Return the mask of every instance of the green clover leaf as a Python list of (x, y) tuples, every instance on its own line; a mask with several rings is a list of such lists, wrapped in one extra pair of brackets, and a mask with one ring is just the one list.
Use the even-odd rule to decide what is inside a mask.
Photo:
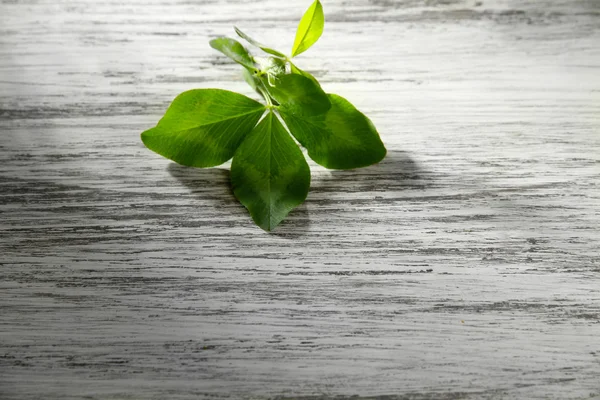
[(304, 115), (300, 116), (295, 113), (295, 109), (284, 104), (280, 107), (279, 112), (293, 136), (308, 150), (309, 157), (322, 166), (332, 169), (351, 169), (367, 166), (381, 161), (385, 156), (386, 150), (372, 122), (349, 102), (340, 96), (333, 94), (328, 95), (332, 107), (325, 113), (311, 116)]
[(231, 159), (235, 151), (243, 139), (254, 127), (265, 110), (265, 106), (247, 97), (237, 93), (218, 89), (197, 89), (184, 92), (174, 100), (157, 126), (142, 133), (142, 141), (149, 149), (180, 164), (195, 167), (210, 167), (219, 165)]
[(256, 68), (252, 56), (248, 52), (245, 47), (235, 40), (230, 38), (225, 37), (221, 37), (212, 40), (209, 42), (210, 46), (219, 51), (234, 61), (242, 65), (252, 71)]
[(211, 46), (242, 66), (244, 79), (266, 101), (264, 105), (241, 94), (219, 89), (198, 89), (187, 91), (176, 97), (156, 126), (143, 132), (140, 139), (151, 150), (182, 165), (202, 168), (220, 165), (233, 157), (231, 168), (231, 183), (235, 197), (246, 207), (255, 223), (264, 230), (271, 231), (295, 208), (304, 202), (308, 195), (311, 177), (309, 167), (295, 139), (308, 150), (308, 156), (323, 167), (334, 169), (349, 169), (367, 166), (381, 161), (385, 156), (386, 150), (373, 123), (345, 99), (335, 94), (326, 94), (318, 81), (312, 74), (297, 67), (290, 59), (310, 48), (322, 34), (324, 22), (323, 9), (319, 0), (315, 0), (303, 16), (298, 27), (291, 57), (263, 45), (236, 28), (236, 33), (252, 45), (271, 55), (267, 57), (253, 57), (244, 46), (234, 39), (223, 37), (210, 40)]
[(287, 110), (291, 113), (302, 115), (316, 115), (325, 113), (331, 106), (330, 100), (321, 87), (310, 79), (302, 75), (294, 74), (279, 75), (264, 85), (268, 94), (280, 104), (285, 106)]
[(258, 42), (253, 39), (236, 27), (234, 27), (235, 32), (242, 38), (244, 39), (249, 43), (259, 48), (265, 52), (271, 54), (275, 56), (280, 57), (285, 59), (286, 57), (284, 54), (278, 51), (265, 46)]
[(322, 6), (319, 0), (315, 0), (314, 2), (305, 13), (302, 18), (297, 29), (295, 40), (292, 49), (292, 57), (295, 57), (308, 49), (319, 39), (322, 34), (324, 26), (324, 15)]
[(269, 112), (242, 143), (235, 153), (231, 167), (231, 182), (234, 194), (238, 199), (249, 211), (255, 223), (263, 229), (269, 231), (280, 223), (292, 209), (303, 203), (307, 196), (310, 184), (310, 172), (309, 167), (300, 149), (276, 117), (273, 112)]

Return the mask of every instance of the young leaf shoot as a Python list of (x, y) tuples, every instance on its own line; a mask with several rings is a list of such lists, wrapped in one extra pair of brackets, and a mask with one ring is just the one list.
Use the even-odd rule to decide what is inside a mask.
[(305, 51), (313, 45), (321, 36), (324, 28), (324, 15), (322, 6), (319, 0), (315, 0), (303, 16), (298, 26), (291, 56), (294, 57)]
[(325, 93), (317, 79), (309, 73), (299, 68), (290, 60), (315, 44), (323, 32), (324, 22), (323, 8), (319, 0), (315, 0), (300, 21), (290, 56), (262, 44), (235, 27), (238, 36), (268, 55), (264, 57), (254, 56), (238, 41), (223, 36), (210, 41), (211, 46), (242, 66), (245, 80), (265, 100), (266, 105), (240, 94), (220, 89), (197, 89), (184, 92), (176, 97), (156, 126), (143, 132), (140, 139), (151, 150), (182, 165), (203, 168), (217, 166), (233, 158), (231, 165), (231, 183), (235, 197), (246, 207), (255, 223), (264, 230), (270, 231), (283, 221), (292, 210), (304, 202), (308, 195), (310, 183), (310, 169), (303, 154), (295, 140), (306, 149), (309, 157), (318, 164), (331, 169), (350, 169), (369, 166), (385, 158), (386, 150), (373, 123), (345, 99), (337, 95)]

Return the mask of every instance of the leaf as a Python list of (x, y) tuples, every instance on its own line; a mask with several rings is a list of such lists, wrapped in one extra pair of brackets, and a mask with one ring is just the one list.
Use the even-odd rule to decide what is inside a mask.
[(286, 58), (286, 56), (282, 53), (274, 49), (267, 47), (251, 38), (236, 27), (234, 27), (235, 30), (238, 35), (239, 36), (244, 39), (251, 44), (259, 48), (265, 52), (279, 57)]
[(300, 69), (295, 65), (291, 62), (290, 61), (290, 65), (291, 73), (294, 74), (302, 75), (310, 79), (316, 84), (320, 87), (320, 84), (316, 78), (311, 74), (305, 71)]
[(263, 92), (258, 88), (263, 86), (259, 78), (253, 74), (246, 68), (244, 68), (242, 72), (243, 72), (243, 76), (245, 80), (251, 88), (263, 98), (265, 97), (263, 93)]
[(144, 144), (151, 150), (182, 165), (198, 167), (210, 167), (222, 164), (231, 158), (244, 137), (252, 130), (265, 110), (265, 106), (243, 95), (225, 90), (213, 89), (197, 89), (184, 92), (176, 97), (157, 126), (142, 133), (141, 137)]
[(274, 86), (263, 80), (264, 85), (271, 96), (280, 104), (285, 104), (289, 112), (300, 115), (313, 115), (325, 113), (331, 106), (330, 100), (321, 87), (310, 79), (302, 75), (294, 74), (288, 74), (275, 77), (271, 80)]
[(324, 26), (324, 17), (322, 5), (319, 0), (315, 0), (311, 6), (307, 10), (303, 16), (298, 26), (291, 56), (294, 57), (305, 51), (313, 45), (319, 38), (322, 34)]
[(270, 112), (265, 117), (254, 129), (242, 143), (235, 153), (231, 167), (231, 181), (234, 194), (249, 211), (256, 224), (266, 231), (270, 231), (282, 221), (292, 209), (303, 203), (307, 196), (310, 184), (310, 171), (307, 163), (300, 149), (274, 114)]
[(327, 113), (313, 116), (300, 116), (290, 111), (287, 106), (283, 105), (278, 110), (290, 131), (294, 136), (308, 151), (309, 157), (322, 166), (332, 169), (351, 169), (367, 166), (381, 161), (385, 156), (386, 150), (372, 122), (345, 99), (335, 94), (328, 94), (332, 106)]
[(244, 46), (237, 41), (233, 39), (225, 37), (221, 37), (212, 40), (209, 42), (211, 47), (219, 51), (234, 61), (253, 71), (257, 68), (256, 67), (252, 58)]

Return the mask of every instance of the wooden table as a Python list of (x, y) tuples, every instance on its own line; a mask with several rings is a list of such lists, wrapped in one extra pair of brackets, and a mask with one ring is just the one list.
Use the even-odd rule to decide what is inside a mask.
[(202, 170), (180, 167), (144, 148), (138, 134), (155, 124), (177, 93), (193, 88), (223, 88), (254, 96), (240, 77), (240, 69), (207, 45), (217, 35), (234, 35), (233, 24), (277, 48), (290, 49), (298, 20), (310, 1), (130, 1), (7, 0), (0, 2), (0, 399), (83, 399), (324, 398), (353, 395), (382, 399), (600, 399), (600, 2), (592, 0), (466, 1), (323, 0), (327, 20), (324, 35), (315, 47), (298, 58), (298, 65), (316, 74), (327, 91), (345, 96), (374, 121), (388, 149), (388, 157), (376, 166), (350, 171), (330, 171), (312, 164), (312, 185), (307, 201), (270, 235), (256, 227), (228, 188), (228, 166)]

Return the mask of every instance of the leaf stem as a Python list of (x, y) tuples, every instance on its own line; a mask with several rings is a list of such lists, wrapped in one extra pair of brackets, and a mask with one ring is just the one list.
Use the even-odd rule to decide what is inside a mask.
[(261, 87), (257, 87), (267, 102), (267, 108), (271, 109), (272, 108), (274, 107), (270, 96), (267, 92), (266, 90)]

